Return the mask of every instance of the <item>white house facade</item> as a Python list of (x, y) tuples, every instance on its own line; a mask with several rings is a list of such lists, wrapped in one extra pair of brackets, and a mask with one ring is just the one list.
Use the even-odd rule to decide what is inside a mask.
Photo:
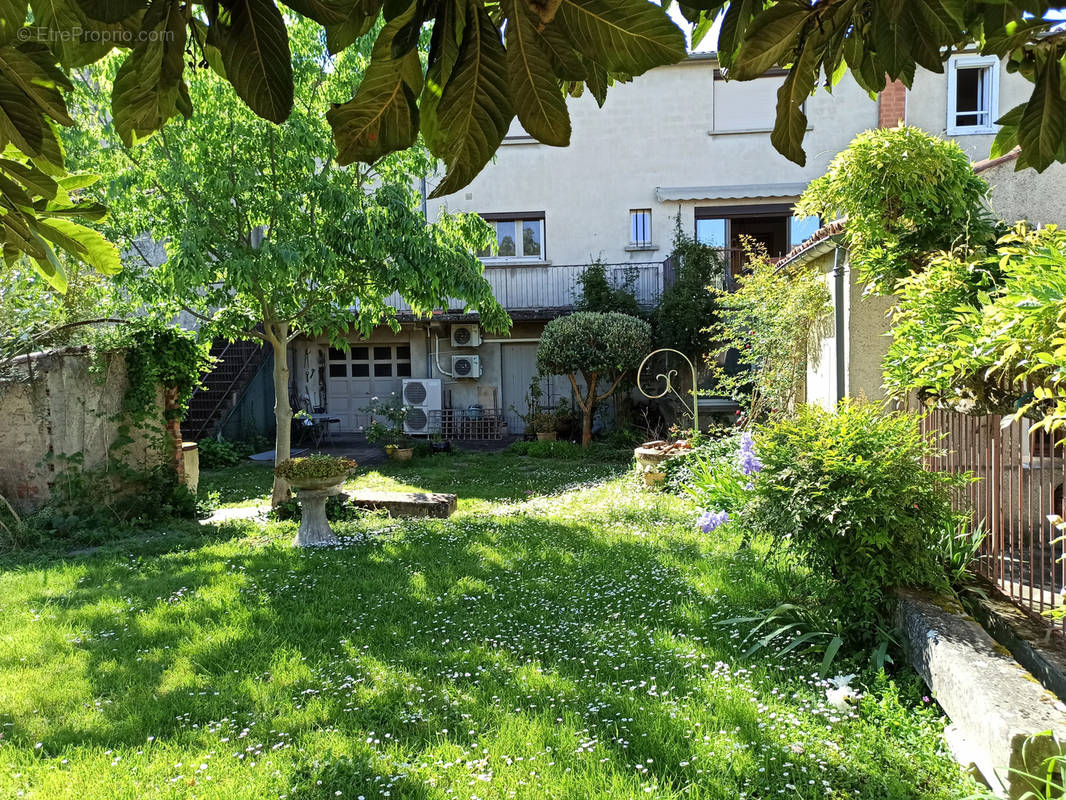
[[(676, 219), (688, 234), (732, 252), (743, 235), (763, 242), (771, 256), (783, 256), (817, 230), (821, 221), (793, 215), (793, 205), (808, 184), (861, 130), (905, 121), (936, 134), (955, 138), (974, 160), (987, 157), (998, 117), (1026, 98), (1032, 86), (994, 60), (965, 55), (953, 56), (943, 74), (920, 73), (909, 93), (897, 84), (872, 99), (848, 76), (832, 92), (820, 91), (807, 101), (806, 165), (792, 164), (769, 143), (782, 71), (745, 83), (724, 81), (714, 56), (698, 54), (677, 65), (655, 69), (632, 82), (613, 87), (602, 110), (589, 95), (568, 101), (574, 130), (569, 148), (554, 148), (537, 143), (515, 123), (494, 160), (468, 187), (448, 197), (426, 201), (429, 220), (444, 210), (480, 213), (497, 231), (498, 249), (484, 258), (487, 279), (515, 322), (508, 336), (492, 335), (477, 328), (477, 316), (457, 307), (442, 310), (429, 320), (415, 320), (398, 295), (392, 300), (401, 313), (399, 334), (381, 326), (368, 340), (350, 339), (351, 350), (331, 349), (324, 340), (296, 340), (291, 350), (294, 393), (300, 404), (336, 416), (340, 431), (358, 431), (369, 422), (363, 410), (372, 398), (400, 394), (412, 379), (411, 397), (426, 397), (417, 407), (430, 421), (426, 433), (445, 424), (445, 435), (520, 433), (539, 335), (548, 320), (573, 310), (577, 279), (590, 262), (603, 262), (614, 279), (633, 274), (638, 302), (651, 309), (671, 275), (668, 264)], [(570, 395), (569, 382), (545, 378), (543, 386), (549, 398)], [(440, 176), (427, 180), (430, 191)]]

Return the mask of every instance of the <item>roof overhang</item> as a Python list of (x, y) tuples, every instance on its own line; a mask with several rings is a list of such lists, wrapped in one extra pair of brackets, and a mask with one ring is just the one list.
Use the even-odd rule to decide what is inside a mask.
[(656, 187), (656, 198), (658, 202), (694, 200), (776, 199), (798, 198), (807, 188), (807, 182), (770, 184), (765, 183), (711, 186), (673, 187)]

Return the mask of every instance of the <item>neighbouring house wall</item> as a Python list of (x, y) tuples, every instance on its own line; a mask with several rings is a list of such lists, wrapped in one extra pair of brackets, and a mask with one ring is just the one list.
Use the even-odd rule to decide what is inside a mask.
[[(602, 110), (589, 93), (568, 100), (573, 130), (570, 147), (556, 148), (536, 143), (515, 123), (495, 158), (469, 186), (452, 195), (427, 202), (430, 220), (442, 209), (488, 213), (545, 211), (545, 257), (555, 265), (584, 264), (598, 257), (610, 263), (659, 261), (670, 254), (676, 216), (680, 206), (684, 230), (694, 233), (694, 207), (759, 202), (751, 198), (713, 200), (713, 191), (702, 200), (657, 201), (658, 187), (709, 187), (769, 184), (805, 184), (825, 171), (827, 164), (858, 132), (877, 125), (878, 105), (848, 75), (830, 94), (820, 90), (806, 102), (810, 128), (805, 143), (807, 166), (793, 164), (773, 149), (769, 137), (776, 89), (785, 78), (782, 74), (748, 83), (724, 82), (713, 59), (698, 58), (649, 71), (633, 82), (614, 85)], [(651, 208), (653, 250), (630, 251), (629, 210)], [(727, 100), (740, 108), (744, 93), (759, 93), (745, 108), (760, 119), (742, 118), (727, 108)]]
[(1009, 160), (981, 171), (980, 176), (988, 182), (991, 188), (990, 207), (997, 217), (1011, 223), (1022, 220), (1041, 225), (1051, 223), (1066, 227), (1066, 164), (1054, 163), (1041, 174), (1030, 168), (1015, 172), (1016, 160)]
[[(882, 383), (881, 363), (891, 341), (887, 334), (891, 323), (886, 314), (894, 303), (894, 297), (864, 296), (863, 287), (849, 263), (844, 261), (845, 289), (843, 301), (843, 318), (845, 337), (843, 345), (844, 378), (843, 397), (862, 398), (878, 403), (885, 399)], [(835, 331), (835, 316), (831, 316), (826, 326), (826, 332), (808, 365), (806, 388), (806, 401), (830, 409), (836, 408), (838, 394), (838, 349)], [(837, 302), (834, 275), (834, 250), (818, 256), (806, 267), (820, 272), (834, 304)]]
[[(995, 134), (968, 134), (949, 137), (947, 133), (948, 82), (947, 73), (934, 73), (919, 67), (907, 97), (907, 123), (944, 138), (953, 138), (973, 161), (987, 159)], [(1001, 62), (999, 69), (999, 97), (998, 108), (993, 110), (992, 119), (997, 119), (1017, 105), (1026, 101), (1032, 92), (1033, 85), (1019, 74), (1006, 72), (1005, 63)]]
[(890, 327), (889, 311), (895, 303), (895, 298), (876, 295), (864, 295), (864, 287), (848, 263), (846, 276), (849, 297), (845, 323), (848, 336), (846, 382), (846, 393), (849, 398), (864, 398), (877, 404), (885, 400), (882, 375), (882, 362), (892, 339), (887, 334)]
[[(452, 347), (450, 336), (451, 323), (436, 321), (403, 325), (397, 334), (382, 325), (367, 340), (353, 334), (349, 340), (353, 346), (401, 345), (410, 346), (410, 378), (441, 378), (442, 398), (444, 408), (462, 409), (476, 404), (505, 411), (512, 429), (521, 427), (518, 415), (526, 412), (525, 399), (531, 380), (536, 373), (536, 348), (546, 322), (542, 320), (517, 320), (506, 337), (481, 331), (484, 340), (479, 347)], [(325, 406), (328, 412), (343, 418), (338, 431), (357, 431), (370, 422), (360, 410), (368, 405), (371, 397), (400, 393), (403, 377), (363, 382), (331, 381), (327, 374), (324, 394), (319, 377), (320, 363), (327, 366), (328, 342), (324, 339), (299, 339), (292, 343), (290, 357), (297, 394), (309, 396), (312, 406)], [(457, 379), (450, 375), (452, 354), (479, 356), (482, 374), (478, 379)], [(554, 405), (561, 398), (571, 399), (571, 388), (568, 380), (555, 375), (542, 381), (544, 396), (541, 403)]]
[[(162, 392), (160, 388), (155, 410), (144, 424), (133, 425), (123, 410), (127, 381), (124, 355), (112, 352), (99, 360), (99, 372), (93, 371), (93, 358), (87, 352), (63, 352), (37, 357), (16, 367), (18, 374), (0, 383), (0, 492), (21, 512), (31, 512), (47, 503), (53, 482), (68, 468), (65, 457), (82, 458), (82, 470), (106, 469), (112, 456), (140, 472), (168, 462)], [(114, 448), (128, 425), (131, 443)]]

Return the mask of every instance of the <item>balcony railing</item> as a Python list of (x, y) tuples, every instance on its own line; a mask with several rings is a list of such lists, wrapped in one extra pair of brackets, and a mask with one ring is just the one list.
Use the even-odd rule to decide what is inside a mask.
[[(494, 295), (504, 308), (513, 311), (546, 309), (561, 310), (573, 309), (581, 294), (579, 278), (589, 265), (520, 265), (510, 266), (493, 264), (485, 266), (485, 275), (493, 290)], [(608, 280), (616, 287), (629, 284), (639, 305), (644, 308), (652, 308), (657, 304), (663, 288), (663, 262), (638, 262), (605, 265)], [(401, 311), (408, 311), (411, 307), (396, 292), (387, 301), (389, 305)], [(455, 300), (450, 303), (451, 308), (462, 307), (462, 301)]]

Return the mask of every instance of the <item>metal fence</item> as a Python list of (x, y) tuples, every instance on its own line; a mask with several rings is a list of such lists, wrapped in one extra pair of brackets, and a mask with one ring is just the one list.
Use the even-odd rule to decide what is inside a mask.
[[(974, 524), (984, 523), (987, 534), (976, 569), (997, 586), (1013, 602), (1032, 615), (1046, 620), (1045, 612), (1062, 604), (1066, 577), (1062, 543), (1053, 542), (1061, 534), (1047, 516), (1056, 514), (1065, 517), (1063, 487), (1066, 482), (1066, 460), (1062, 445), (1055, 446), (1052, 438), (1023, 419), (1003, 426), (1001, 416), (973, 416), (937, 409), (925, 416), (922, 429), (939, 440), (945, 455), (932, 459), (929, 468), (959, 473), (971, 472), (977, 479), (957, 496), (957, 508), (971, 511)], [(1066, 623), (1060, 622), (1053, 627), (1058, 634), (1066, 635)]]

